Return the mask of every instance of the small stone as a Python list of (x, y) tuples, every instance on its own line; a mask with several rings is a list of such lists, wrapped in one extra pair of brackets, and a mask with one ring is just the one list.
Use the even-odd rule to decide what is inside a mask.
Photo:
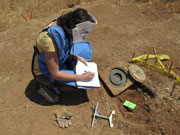
[(170, 93), (170, 89), (171, 88), (167, 87), (165, 88), (166, 92)]

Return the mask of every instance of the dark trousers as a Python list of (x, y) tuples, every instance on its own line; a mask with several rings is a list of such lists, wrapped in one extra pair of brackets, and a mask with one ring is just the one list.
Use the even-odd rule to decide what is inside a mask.
[(46, 86), (51, 87), (56, 86), (54, 87), (58, 88), (59, 91), (65, 91), (63, 92), (68, 91), (66, 92), (71, 91), (77, 91), (78, 89), (79, 88), (75, 87), (61, 83), (57, 81), (54, 82), (56, 83), (51, 83), (49, 78), (48, 78), (41, 74), (42, 75), (35, 75), (35, 78), (38, 83)]

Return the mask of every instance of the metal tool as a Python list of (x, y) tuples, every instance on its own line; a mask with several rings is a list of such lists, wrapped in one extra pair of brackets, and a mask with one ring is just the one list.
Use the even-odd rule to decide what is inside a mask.
[[(96, 112), (95, 111), (95, 106), (91, 106), (93, 107), (90, 109), (92, 109), (92, 113)], [(97, 118), (99, 124), (101, 125), (102, 123), (100, 118)], [(96, 113), (99, 114), (99, 112)]]
[(98, 105), (98, 101), (94, 110), (92, 121), (91, 127), (93, 127), (95, 118), (98, 118), (107, 119), (109, 122), (110, 127), (113, 127), (114, 126), (112, 122), (112, 115), (115, 114), (115, 111), (113, 110), (110, 115), (109, 117), (104, 116), (100, 115), (99, 114), (97, 111)]

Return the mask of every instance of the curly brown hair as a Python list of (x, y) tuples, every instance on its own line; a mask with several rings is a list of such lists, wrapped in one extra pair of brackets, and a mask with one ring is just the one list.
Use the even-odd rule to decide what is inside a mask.
[(75, 9), (75, 10), (64, 15), (59, 17), (57, 20), (57, 25), (61, 27), (64, 31), (67, 37), (68, 38), (72, 38), (72, 29), (75, 28), (76, 24), (81, 23), (87, 21), (91, 21), (91, 18), (87, 11), (88, 10), (86, 10), (82, 8), (79, 8)]

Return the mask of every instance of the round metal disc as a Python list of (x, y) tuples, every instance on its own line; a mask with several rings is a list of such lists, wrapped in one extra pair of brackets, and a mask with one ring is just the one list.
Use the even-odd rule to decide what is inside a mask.
[(120, 86), (126, 83), (127, 78), (126, 74), (122, 69), (118, 68), (114, 68), (112, 69), (111, 69), (108, 75), (109, 80), (111, 83), (112, 84), (116, 86)]
[(137, 81), (138, 82), (142, 83), (146, 81), (146, 76), (143, 70), (138, 66), (134, 64), (133, 64), (129, 66), (129, 72), (133, 79)]

